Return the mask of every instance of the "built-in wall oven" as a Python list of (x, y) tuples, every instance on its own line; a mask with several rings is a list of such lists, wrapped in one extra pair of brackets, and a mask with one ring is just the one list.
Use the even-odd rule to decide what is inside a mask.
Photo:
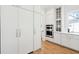
[(53, 26), (51, 23), (50, 25), (46, 25), (46, 37), (50, 37), (53, 38), (54, 37)]

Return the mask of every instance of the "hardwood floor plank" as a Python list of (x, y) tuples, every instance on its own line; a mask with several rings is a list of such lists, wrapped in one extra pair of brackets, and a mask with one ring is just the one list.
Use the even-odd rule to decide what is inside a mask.
[(42, 45), (41, 49), (38, 50), (33, 52), (33, 54), (79, 54), (78, 52), (74, 51), (71, 50), (60, 46), (53, 43), (47, 42), (49, 41), (44, 41), (43, 43), (42, 41)]

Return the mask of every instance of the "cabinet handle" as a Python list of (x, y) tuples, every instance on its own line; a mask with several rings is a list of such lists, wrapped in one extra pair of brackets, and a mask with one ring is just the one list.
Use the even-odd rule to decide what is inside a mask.
[(21, 37), (21, 30), (20, 29), (16, 29), (16, 36), (17, 38)]
[(16, 29), (16, 37), (18, 37), (18, 29)]
[(19, 37), (21, 37), (21, 29), (19, 32)]

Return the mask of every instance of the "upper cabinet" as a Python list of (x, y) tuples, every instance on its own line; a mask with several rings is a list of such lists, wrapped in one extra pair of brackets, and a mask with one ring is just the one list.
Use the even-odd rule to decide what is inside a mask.
[(57, 8), (56, 9), (56, 31), (62, 32), (61, 31), (61, 7)]
[(62, 32), (61, 31), (61, 20), (56, 20), (56, 31)]
[(56, 9), (56, 19), (61, 19), (61, 7), (57, 8)]
[(47, 10), (46, 17), (46, 24), (50, 24), (54, 25), (55, 23), (55, 11), (56, 10), (52, 9), (48, 11)]

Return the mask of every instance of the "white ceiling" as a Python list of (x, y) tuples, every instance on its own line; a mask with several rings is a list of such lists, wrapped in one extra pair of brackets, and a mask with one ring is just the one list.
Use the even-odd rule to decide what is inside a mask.
[(54, 8), (54, 9), (59, 7), (62, 6), (67, 7), (65, 8), (69, 10), (74, 9), (79, 10), (79, 5), (41, 5), (41, 9), (45, 11), (46, 12)]
[(45, 11), (47, 11), (53, 8), (57, 8), (59, 6), (57, 5), (41, 5), (41, 8)]

